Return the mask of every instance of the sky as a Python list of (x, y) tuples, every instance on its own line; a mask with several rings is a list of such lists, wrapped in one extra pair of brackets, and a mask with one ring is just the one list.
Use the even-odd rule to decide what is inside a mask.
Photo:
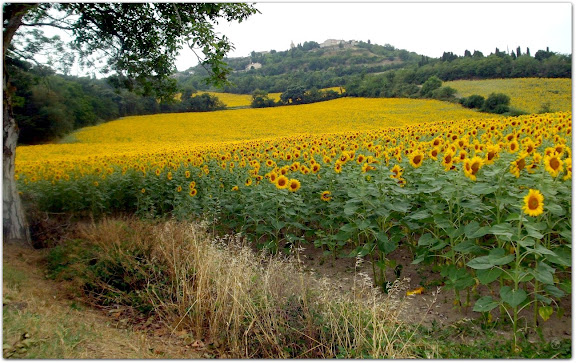
[[(550, 51), (565, 54), (572, 54), (572, 2), (554, 3), (547, 2), (535, 3), (464, 3), (446, 2), (442, 3), (422, 2), (418, 3), (330, 2), (261, 2), (254, 6), (262, 13), (253, 15), (241, 23), (228, 23), (224, 21), (216, 26), (217, 32), (226, 35), (235, 46), (235, 50), (229, 53), (228, 57), (246, 57), (251, 51), (288, 50), (292, 41), (296, 44), (311, 40), (320, 43), (328, 39), (367, 41), (381, 45), (389, 44), (398, 48), (437, 58), (442, 56), (443, 52), (452, 52), (457, 55), (463, 55), (465, 50), (477, 50), (488, 56), (497, 48), (501, 51), (511, 51), (520, 46), (523, 54), (528, 47), (533, 56), (537, 50), (549, 47)], [(198, 64), (197, 58), (186, 48), (177, 59), (176, 68), (182, 71)]]

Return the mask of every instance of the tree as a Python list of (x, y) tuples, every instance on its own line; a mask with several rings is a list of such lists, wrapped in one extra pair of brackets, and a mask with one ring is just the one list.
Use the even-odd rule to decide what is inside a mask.
[(422, 85), (421, 92), (422, 97), (429, 97), (433, 91), (441, 87), (442, 86), (442, 82), (439, 78), (435, 76), (432, 76)]
[(270, 99), (268, 93), (264, 91), (259, 90), (255, 90), (252, 94), (252, 96), (251, 107), (256, 108), (260, 108), (271, 107), (275, 106), (275, 103), (273, 99)]
[[(4, 3), (3, 8), (3, 101), (3, 236), (5, 242), (30, 242), (30, 235), (14, 177), (15, 153), (18, 136), (18, 130), (12, 109), (14, 88), (10, 81), (5, 60), (12, 58), (33, 57), (42, 34), (38, 29), (45, 27), (55, 27), (66, 31), (73, 37), (72, 48), (83, 66), (98, 66), (103, 74), (111, 74), (117, 77), (118, 84), (132, 91), (164, 100), (172, 97), (176, 90), (176, 81), (168, 77), (175, 72), (174, 60), (185, 44), (194, 50), (201, 63), (209, 72), (208, 82), (218, 85), (224, 84), (231, 69), (227, 67), (224, 58), (233, 47), (226, 36), (220, 36), (214, 31), (213, 24), (221, 19), (241, 22), (258, 11), (252, 5), (235, 3), (23, 3)], [(12, 42), (18, 35), (27, 35), (29, 41)], [(197, 52), (204, 54), (202, 59)]]
[(471, 108), (475, 108), (479, 109), (483, 106), (485, 99), (483, 96), (475, 94), (471, 95), (471, 96), (464, 98), (461, 99), (460, 102), (464, 107)]
[(305, 87), (301, 86), (291, 86), (284, 92), (280, 95), (280, 99), (283, 104), (298, 104), (302, 103), (303, 98), (304, 100), (306, 90)]
[(487, 112), (501, 114), (505, 113), (509, 111), (510, 97), (502, 93), (491, 93), (486, 99), (481, 110), (484, 112)]

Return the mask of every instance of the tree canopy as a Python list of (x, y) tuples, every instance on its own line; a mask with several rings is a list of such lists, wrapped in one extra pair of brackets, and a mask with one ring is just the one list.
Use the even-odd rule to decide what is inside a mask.
[[(113, 76), (117, 86), (126, 88), (139, 94), (153, 96), (158, 99), (169, 99), (176, 92), (176, 81), (169, 77), (175, 72), (174, 60), (185, 45), (194, 50), (202, 66), (207, 69), (209, 84), (224, 85), (231, 70), (224, 61), (225, 56), (233, 47), (228, 38), (215, 32), (214, 27), (220, 20), (241, 22), (257, 11), (252, 4), (224, 3), (4, 3), (3, 8), (3, 145), (3, 229), (4, 241), (14, 240), (29, 241), (30, 237), (14, 178), (14, 167), (18, 130), (13, 112), (14, 87), (11, 83), (6, 60), (19, 58), (34, 61), (47, 44), (55, 46), (58, 59), (64, 61), (63, 66), (70, 65), (75, 57), (82, 66), (97, 67), (102, 74)], [(57, 36), (48, 39), (40, 29), (50, 27), (65, 30), (73, 39), (70, 45), (71, 52), (64, 53), (63, 41)], [(55, 110), (47, 109), (44, 111), (54, 113)]]

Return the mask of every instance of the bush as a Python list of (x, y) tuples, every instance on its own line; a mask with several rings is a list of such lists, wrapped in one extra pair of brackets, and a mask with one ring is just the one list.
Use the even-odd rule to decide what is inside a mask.
[(510, 97), (502, 93), (491, 93), (485, 101), (481, 110), (487, 112), (501, 114), (505, 113), (509, 111)]
[(457, 90), (453, 88), (447, 86), (443, 87), (442, 87), (435, 90), (431, 93), (432, 98), (439, 100), (446, 101), (450, 101), (455, 99), (454, 95), (456, 94)]
[(261, 108), (277, 106), (274, 100), (269, 98), (268, 93), (264, 91), (257, 90), (253, 92), (252, 96), (251, 107), (254, 108)]
[(468, 97), (463, 98), (459, 101), (464, 107), (481, 109), (484, 104), (485, 100), (484, 96), (474, 94)]
[(219, 110), (225, 109), (226, 107), (223, 102), (220, 101), (218, 97), (206, 93), (201, 94), (182, 101), (182, 106), (186, 112), (203, 112)]

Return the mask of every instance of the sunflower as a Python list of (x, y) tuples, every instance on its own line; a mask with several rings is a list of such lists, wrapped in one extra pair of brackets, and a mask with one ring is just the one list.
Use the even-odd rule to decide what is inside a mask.
[(146, 193), (146, 189), (144, 188), (142, 188), (141, 191), (142, 194), (145, 194)]
[(366, 159), (366, 157), (362, 154), (360, 154), (357, 159), (357, 163), (360, 164), (362, 164)]
[(253, 181), (252, 178), (248, 177), (245, 181), (245, 186), (249, 186), (251, 185)]
[(508, 150), (510, 153), (514, 153), (518, 152), (519, 148), (519, 145), (515, 138), (513, 140), (508, 143)]
[(525, 152), (522, 152), (518, 157), (517, 159), (511, 162), (510, 173), (514, 174), (517, 178), (520, 176), (520, 171), (524, 169), (526, 166), (526, 157), (529, 155)]
[(189, 185), (189, 189), (194, 189), (196, 185), (195, 181), (191, 181)]
[(238, 191), (239, 189), (240, 188), (236, 185), (232, 187), (231, 190), (232, 191)]
[(182, 188), (179, 184), (176, 189), (176, 190), (179, 194), (182, 190)]
[(275, 184), (278, 177), (278, 174), (275, 172), (273, 171), (269, 173), (269, 178), (270, 182)]
[(530, 165), (526, 166), (526, 170), (530, 173), (534, 173), (538, 167), (542, 160), (542, 155), (537, 152), (534, 152), (532, 159), (532, 163)]
[(197, 195), (197, 190), (195, 189), (191, 189), (189, 193), (190, 196), (193, 197)]
[(168, 172), (167, 175), (167, 179), (171, 181), (172, 179), (172, 172)]
[(564, 161), (566, 168), (566, 173), (564, 177), (563, 176), (563, 180), (566, 180), (571, 179), (572, 173), (572, 162), (571, 158), (568, 158), (564, 160)]
[(392, 168), (391, 172), (394, 173), (389, 177), (394, 178), (398, 179), (402, 177), (401, 176), (403, 172), (402, 168), (397, 164)]
[(278, 189), (284, 189), (288, 187), (288, 185), (289, 179), (284, 175), (282, 175), (278, 177), (275, 184)]
[(559, 173), (563, 171), (563, 163), (558, 154), (555, 153), (544, 157), (544, 164), (546, 171), (547, 171), (554, 177), (558, 176)]
[(444, 154), (442, 160), (442, 164), (444, 167), (446, 172), (452, 168), (454, 161), (454, 152), (450, 149), (448, 149)]
[(185, 178), (189, 178), (191, 174), (189, 170), (186, 170), (185, 173)]
[(362, 171), (363, 173), (367, 172), (371, 170), (375, 170), (376, 168), (376, 167), (369, 165), (371, 164), (365, 163), (364, 164), (362, 167)]
[(334, 170), (336, 173), (341, 173), (342, 169), (342, 163), (341, 165), (338, 161), (335, 163)]
[(439, 152), (438, 148), (434, 148), (429, 152), (428, 156), (429, 155), (431, 159), (436, 160), (437, 160), (437, 159)]
[(529, 138), (525, 138), (523, 142), (524, 146), (524, 151), (529, 154), (533, 153), (535, 151), (536, 147), (536, 146), (533, 140)]
[(332, 196), (330, 191), (325, 191), (321, 193), (321, 200), (325, 201), (327, 202), (331, 200)]
[(486, 154), (484, 160), (485, 165), (490, 165), (494, 163), (495, 159), (499, 158), (498, 157), (499, 147), (498, 145), (488, 145), (486, 148)]
[(414, 150), (410, 155), (409, 160), (411, 165), (415, 168), (417, 168), (421, 166), (423, 162), (424, 158), (424, 154), (420, 151), (418, 150)]
[(300, 190), (301, 183), (296, 179), (290, 179), (288, 183), (288, 188), (290, 192), (296, 192), (299, 188)]
[(467, 177), (474, 181), (476, 181), (476, 176), (478, 172), (483, 165), (484, 164), (483, 159), (477, 156), (475, 156), (471, 159), (466, 159), (464, 162), (464, 172)]
[(320, 167), (321, 169), (320, 164), (316, 163), (313, 165), (312, 166), (312, 171), (313, 173), (317, 173), (320, 169)]
[(526, 214), (534, 217), (539, 215), (543, 213), (543, 206), (544, 196), (538, 190), (530, 189), (528, 194), (524, 198), (524, 203), (523, 210)]

